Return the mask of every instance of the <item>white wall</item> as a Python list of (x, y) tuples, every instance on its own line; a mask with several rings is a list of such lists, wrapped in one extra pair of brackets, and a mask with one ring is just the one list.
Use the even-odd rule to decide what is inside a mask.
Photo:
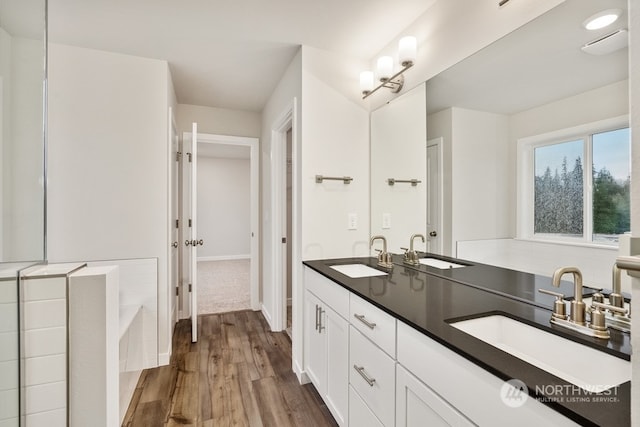
[(169, 325), (167, 273), (168, 217), (168, 152), (167, 148), (168, 68), (167, 62), (62, 45), (50, 44), (49, 103), (49, 170), (48, 217), (49, 261), (122, 259), (131, 258), (157, 258), (158, 263), (159, 353), (169, 353), (171, 329)]
[[(352, 101), (347, 94), (339, 91), (337, 82), (342, 83), (342, 76), (333, 74), (332, 64), (341, 64), (349, 60), (315, 48), (302, 46), (302, 147), (301, 171), (302, 228), (302, 260), (369, 255), (369, 115), (363, 103)], [(347, 185), (340, 181), (326, 181), (320, 184), (315, 182), (315, 175), (352, 177), (353, 181)], [(358, 220), (358, 230), (348, 230), (348, 213), (356, 213)]]
[(508, 237), (509, 223), (515, 219), (504, 202), (508, 187), (508, 118), (502, 115), (458, 108), (453, 108), (452, 153), (452, 232), (451, 236), (452, 242), (467, 240)]
[(43, 41), (14, 37), (0, 28), (0, 72), (2, 104), (0, 108), (0, 141), (1, 163), (0, 218), (0, 234), (1, 240), (0, 261), (28, 260), (44, 259), (44, 201), (42, 181), (43, 171), (43, 129), (41, 125), (43, 115), (42, 101), (44, 52)]
[(194, 121), (198, 123), (198, 132), (222, 135), (256, 137), (260, 137), (261, 133), (261, 114), (256, 112), (202, 106), (198, 106), (186, 104), (178, 104), (176, 114), (177, 125), (180, 133), (185, 132), (191, 132), (191, 125)]
[[(275, 240), (281, 236), (272, 236), (271, 224), (273, 220), (271, 202), (272, 195), (271, 186), (272, 165), (270, 160), (272, 145), (272, 129), (277, 120), (293, 105), (294, 99), (296, 100), (294, 115), (299, 119), (302, 94), (302, 54), (300, 50), (292, 60), (265, 106), (262, 113), (261, 138), (260, 148), (261, 168), (261, 210), (262, 214), (261, 239), (261, 275), (262, 279), (261, 296), (263, 311), (266, 317), (272, 316), (274, 304), (273, 295), (274, 288), (273, 279), (273, 259), (272, 248)], [(293, 140), (301, 143), (300, 122), (294, 130)], [(293, 348), (299, 346), (298, 341), (295, 337), (292, 341)], [(299, 258), (299, 254), (294, 251), (294, 259)], [(294, 233), (299, 236), (300, 230), (296, 229)], [(292, 160), (297, 163), (300, 161), (299, 157)], [(295, 277), (294, 284), (299, 282)]]
[[(498, 7), (498, 1), (446, 0), (448, 1), (438, 1), (404, 30), (371, 60), (368, 68), (373, 69), (376, 58), (382, 55), (397, 55), (398, 40), (404, 35), (415, 35), (418, 41), (418, 51), (416, 64), (405, 73), (405, 88), (412, 88), (423, 82), (509, 33), (566, 0), (511, 1), (503, 7)], [(394, 95), (385, 90), (370, 97), (372, 110), (391, 99), (402, 94)], [(353, 87), (357, 90), (357, 74), (353, 74)]]
[(251, 239), (250, 206), (250, 159), (222, 158), (198, 156), (198, 210), (197, 214), (198, 222), (198, 234), (206, 243), (198, 249), (198, 259), (217, 259), (250, 257), (251, 251), (250, 245)]
[[(382, 107), (372, 112), (370, 129), (371, 135), (370, 161), (371, 165), (371, 235), (383, 235), (387, 240), (389, 252), (402, 253), (401, 247), (409, 248), (409, 237), (417, 232), (426, 236), (426, 210), (427, 180), (425, 163), (427, 158), (427, 126), (425, 85), (422, 84)], [(408, 183), (398, 183), (390, 186), (387, 181), (390, 177), (399, 180), (416, 179), (422, 181), (415, 186)], [(416, 238), (414, 249), (425, 251), (425, 244)], [(383, 228), (383, 215), (390, 215), (390, 227)], [(375, 247), (379, 249), (381, 244), (377, 243)]]
[(444, 209), (443, 236), (450, 236), (444, 239), (443, 250), (445, 254), (455, 255), (456, 241), (508, 237), (511, 221), (516, 221), (507, 205), (508, 173), (508, 117), (502, 115), (453, 107), (428, 116), (428, 139), (442, 137), (444, 146), (444, 165), (443, 178), (445, 195), (444, 200)]

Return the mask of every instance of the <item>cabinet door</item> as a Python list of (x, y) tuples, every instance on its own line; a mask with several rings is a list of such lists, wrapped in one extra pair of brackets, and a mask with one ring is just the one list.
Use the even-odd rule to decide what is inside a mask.
[(345, 426), (347, 421), (348, 413), (349, 347), (349, 323), (330, 308), (324, 305), (323, 309), (325, 315), (322, 319), (322, 334), (326, 334), (326, 346), (327, 376), (325, 402), (340, 426)]
[(397, 383), (396, 390), (396, 427), (417, 427), (428, 426), (432, 427), (449, 426), (471, 426), (475, 425), (462, 415), (455, 409), (400, 365), (397, 365), (396, 379)]
[(321, 325), (326, 325), (326, 313), (322, 313), (322, 302), (313, 294), (307, 291), (305, 298), (305, 322), (304, 349), (305, 371), (321, 396), (326, 395), (326, 377), (327, 373), (326, 348), (326, 340), (327, 334), (321, 329)]
[(369, 427), (384, 427), (383, 425), (367, 406), (357, 392), (351, 387), (349, 387), (349, 426), (358, 427), (364, 426)]

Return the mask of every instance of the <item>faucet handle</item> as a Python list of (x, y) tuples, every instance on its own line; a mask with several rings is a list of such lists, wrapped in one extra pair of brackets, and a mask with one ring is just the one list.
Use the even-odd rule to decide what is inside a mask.
[(541, 293), (550, 295), (556, 297), (553, 310), (552, 317), (564, 320), (569, 319), (566, 313), (565, 296), (564, 294), (544, 289), (537, 289)]
[(624, 315), (628, 315), (628, 311), (627, 309), (618, 307), (613, 305), (597, 302), (593, 301), (595, 302), (592, 302), (592, 306), (597, 308), (599, 309), (608, 310), (612, 312)]

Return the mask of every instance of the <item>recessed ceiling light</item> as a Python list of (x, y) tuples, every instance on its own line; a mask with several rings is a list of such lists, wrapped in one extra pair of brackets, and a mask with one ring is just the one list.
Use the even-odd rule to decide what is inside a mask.
[(583, 22), (583, 26), (588, 30), (595, 30), (603, 28), (613, 23), (618, 19), (622, 12), (620, 9), (609, 9), (600, 12), (593, 15)]

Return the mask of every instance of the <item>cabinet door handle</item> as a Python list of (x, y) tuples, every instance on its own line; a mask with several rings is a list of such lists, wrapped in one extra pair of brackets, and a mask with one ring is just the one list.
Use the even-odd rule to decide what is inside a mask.
[(319, 307), (319, 314), (320, 312), (319, 321), (319, 333), (321, 333), (324, 328), (325, 330), (325, 326), (322, 325), (322, 314), (326, 311)]
[(315, 316), (315, 330), (317, 331), (319, 327), (319, 307), (316, 303), (315, 308), (316, 311)]
[(375, 328), (376, 324), (377, 323), (373, 323), (366, 320), (364, 315), (354, 314), (354, 317), (364, 324), (369, 328), (372, 330)]
[(373, 387), (374, 383), (376, 382), (375, 378), (370, 378), (364, 371), (364, 367), (358, 367), (355, 363), (353, 366), (354, 368), (370, 386)]

